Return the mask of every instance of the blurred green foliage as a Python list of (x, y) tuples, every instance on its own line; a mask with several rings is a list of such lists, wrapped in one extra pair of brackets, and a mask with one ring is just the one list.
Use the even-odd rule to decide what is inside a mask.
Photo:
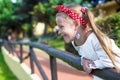
[[(64, 40), (50, 40), (52, 41), (48, 41), (50, 42), (47, 44), (54, 48), (59, 50), (63, 50), (64, 52), (65, 48), (65, 45), (64, 47), (65, 43)], [(57, 44), (56, 45), (56, 43), (57, 43)]]
[(11, 19), (12, 21), (12, 16), (14, 12), (15, 8), (16, 7), (12, 4), (11, 0), (0, 0), (0, 26), (3, 25), (7, 24)]
[[(1, 35), (0, 33), (0, 38), (6, 38), (7, 36), (8, 34), (9, 36), (9, 31), (16, 32), (16, 34), (18, 34), (25, 29), (25, 32), (30, 33), (30, 35), (32, 34), (31, 29), (31, 16), (29, 12), (32, 11), (33, 7), (36, 3), (36, 1), (32, 1), (32, 2), (29, 0), (16, 0), (15, 4), (14, 2), (13, 4), (12, 0), (0, 0), (0, 29)], [(25, 26), (25, 24), (29, 24), (29, 26)], [(5, 32), (7, 33), (4, 33)]]
[(109, 16), (105, 17), (101, 19), (96, 22), (99, 26), (100, 29), (107, 34), (108, 34), (109, 37), (115, 40), (117, 45), (120, 47), (120, 12), (113, 14)]

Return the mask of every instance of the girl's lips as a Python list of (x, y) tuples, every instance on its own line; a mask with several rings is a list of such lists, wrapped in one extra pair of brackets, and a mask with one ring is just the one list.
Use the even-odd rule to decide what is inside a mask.
[(60, 35), (63, 37), (66, 35), (62, 34)]
[(66, 35), (65, 34), (61, 34), (61, 36), (65, 39), (66, 39)]
[(67, 38), (65, 37), (67, 36), (63, 35), (64, 40)]

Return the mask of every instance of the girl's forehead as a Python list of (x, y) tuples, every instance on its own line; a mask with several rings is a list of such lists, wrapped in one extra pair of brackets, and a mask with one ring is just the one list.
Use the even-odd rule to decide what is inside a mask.
[(59, 20), (64, 20), (65, 18), (61, 16), (57, 16), (56, 19)]
[(57, 24), (58, 23), (62, 23), (66, 22), (66, 19), (60, 16), (57, 16), (56, 19)]
[(74, 23), (72, 22), (75, 21), (70, 18), (61, 16), (57, 16), (56, 18), (56, 22), (59, 23)]

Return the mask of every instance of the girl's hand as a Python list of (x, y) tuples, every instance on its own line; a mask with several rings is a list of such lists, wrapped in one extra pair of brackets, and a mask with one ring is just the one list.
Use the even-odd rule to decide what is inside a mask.
[(89, 60), (85, 58), (83, 58), (82, 62), (84, 71), (89, 74), (90, 74), (92, 70), (89, 66), (89, 64), (93, 63)]

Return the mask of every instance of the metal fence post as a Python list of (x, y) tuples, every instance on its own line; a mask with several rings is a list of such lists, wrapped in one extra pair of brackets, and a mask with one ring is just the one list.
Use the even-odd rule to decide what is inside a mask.
[(23, 52), (23, 48), (21, 43), (20, 45), (20, 63), (22, 63)]
[(31, 73), (34, 73), (34, 66), (32, 58), (32, 47), (31, 45), (29, 49), (31, 49), (29, 51), (30, 61)]
[(52, 80), (57, 80), (57, 69), (56, 58), (52, 56), (50, 56), (50, 64), (51, 72)]

